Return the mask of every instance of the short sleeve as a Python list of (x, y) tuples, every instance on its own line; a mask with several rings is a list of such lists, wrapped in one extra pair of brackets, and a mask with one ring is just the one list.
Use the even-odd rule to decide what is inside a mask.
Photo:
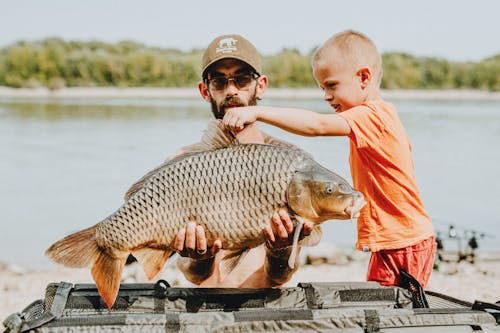
[(380, 116), (375, 109), (367, 105), (361, 105), (337, 114), (344, 118), (348, 123), (351, 129), (351, 132), (348, 137), (354, 142), (357, 148), (372, 147), (378, 144), (385, 127), (383, 122)]

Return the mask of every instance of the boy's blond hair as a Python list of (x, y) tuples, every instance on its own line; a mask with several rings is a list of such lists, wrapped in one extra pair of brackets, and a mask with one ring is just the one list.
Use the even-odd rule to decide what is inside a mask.
[(368, 37), (361, 33), (351, 30), (347, 30), (336, 34), (329, 39), (315, 51), (312, 57), (312, 66), (314, 67), (318, 62), (329, 61), (339, 61), (346, 65), (351, 66), (356, 70), (367, 66), (373, 71), (372, 75), (376, 81), (380, 85), (383, 73), (381, 56), (373, 42)]

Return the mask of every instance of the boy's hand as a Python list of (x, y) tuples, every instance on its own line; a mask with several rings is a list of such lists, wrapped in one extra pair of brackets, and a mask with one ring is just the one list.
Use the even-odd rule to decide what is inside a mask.
[(181, 229), (178, 233), (175, 240), (174, 246), (177, 252), (183, 257), (188, 257), (197, 260), (207, 259), (215, 256), (216, 253), (220, 251), (222, 247), (222, 243), (220, 239), (216, 239), (211, 247), (207, 247), (207, 242), (205, 232), (202, 226), (198, 225), (194, 222), (188, 222), (185, 228)]
[(248, 107), (241, 107), (231, 108), (226, 110), (225, 115), (222, 122), (226, 127), (235, 132), (238, 132), (244, 129), (245, 125), (253, 123), (257, 120), (257, 108), (252, 106)]

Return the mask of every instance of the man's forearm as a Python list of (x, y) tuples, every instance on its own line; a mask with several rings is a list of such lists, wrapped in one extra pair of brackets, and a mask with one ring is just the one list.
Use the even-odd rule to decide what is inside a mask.
[(210, 258), (201, 260), (198, 260), (186, 257), (180, 257), (177, 262), (178, 267), (185, 275), (186, 279), (193, 283), (198, 285), (211, 276), (214, 271), (214, 267), (215, 257)]
[(270, 281), (272, 286), (279, 286), (289, 281), (298, 268), (299, 265), (298, 254), (300, 251), (300, 247), (299, 247), (294, 267), (293, 269), (289, 267), (288, 262), (289, 257), (291, 253), (291, 247), (280, 249), (270, 249), (266, 247), (266, 256), (264, 266), (265, 271)]

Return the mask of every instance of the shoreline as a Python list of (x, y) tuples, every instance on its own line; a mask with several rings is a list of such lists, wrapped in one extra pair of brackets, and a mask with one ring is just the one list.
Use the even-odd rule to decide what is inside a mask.
[[(8, 315), (20, 311), (32, 302), (38, 299), (43, 299), (46, 286), (50, 283), (64, 281), (71, 283), (94, 283), (88, 268), (68, 268), (61, 266), (31, 270), (18, 270), (11, 266), (0, 263), (0, 320), (3, 321)], [(430, 280), (426, 290), (434, 291), (472, 303), (476, 300), (494, 303), (500, 299), (500, 268), (499, 261), (479, 261), (474, 264), (468, 262), (452, 263), (439, 263), (439, 270), (432, 272)], [(302, 264), (300, 268), (284, 287), (294, 287), (300, 282), (365, 282), (366, 269), (368, 265), (368, 257), (365, 253), (349, 254), (338, 252), (325, 262), (313, 264)], [(121, 283), (149, 283), (162, 279), (166, 280), (174, 287), (193, 287), (176, 267), (175, 260), (171, 260), (153, 281), (148, 281), (141, 267), (136, 263), (126, 266), (122, 275)]]
[[(82, 87), (64, 88), (57, 90), (50, 90), (46, 88), (13, 88), (0, 86), (0, 98), (19, 99), (35, 99), (39, 98), (58, 99), (69, 98), (67, 99), (91, 98), (95, 99), (116, 98), (134, 99), (141, 98), (160, 98), (195, 99), (200, 99), (199, 93), (196, 87), (190, 88), (172, 88), (140, 87), (130, 88), (108, 87)], [(390, 100), (413, 100), (464, 101), (500, 101), (500, 92), (493, 92), (478, 90), (381, 90), (382, 98)], [(322, 99), (323, 95), (319, 88), (268, 88), (266, 94), (266, 98), (273, 99)]]

